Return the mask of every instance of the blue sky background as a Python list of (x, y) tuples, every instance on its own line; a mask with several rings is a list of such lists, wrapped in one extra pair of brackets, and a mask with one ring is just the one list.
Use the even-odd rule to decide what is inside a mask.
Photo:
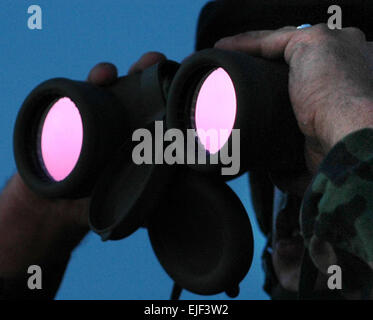
[[(49, 78), (62, 77), (84, 80), (92, 66), (101, 61), (108, 61), (116, 64), (121, 74), (125, 74), (132, 63), (146, 51), (159, 51), (165, 53), (169, 59), (180, 61), (192, 52), (194, 47), (194, 37), (198, 13), (207, 0), (131, 0), (38, 0), (32, 1), (16, 0), (0, 0), (0, 185), (4, 184), (16, 170), (12, 152), (12, 132), (17, 112), (28, 93), (39, 83)], [(172, 282), (158, 262), (151, 248), (146, 230), (142, 229), (127, 239), (115, 242), (102, 243), (97, 235), (91, 233), (74, 252), (61, 287), (57, 295), (57, 299), (168, 299), (172, 288)], [(268, 299), (262, 288), (264, 278), (260, 258), (264, 245), (264, 237), (259, 233), (250, 202), (247, 175), (229, 184), (242, 200), (253, 224), (255, 241), (255, 254), (252, 268), (241, 285), (241, 292), (239, 299)], [(43, 30), (28, 30), (27, 25), (27, 8), (34, 4), (40, 5), (43, 11)], [(184, 292), (181, 299), (200, 299), (204, 297)], [(206, 298), (223, 299), (228, 297), (224, 294)]]

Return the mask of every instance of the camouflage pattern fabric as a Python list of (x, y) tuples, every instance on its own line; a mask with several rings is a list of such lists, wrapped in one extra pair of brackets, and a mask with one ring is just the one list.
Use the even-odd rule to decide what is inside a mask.
[(315, 234), (320, 240), (328, 241), (332, 246), (343, 271), (343, 266), (348, 269), (351, 286), (359, 286), (370, 277), (371, 271), (368, 264), (373, 262), (373, 129), (362, 129), (347, 136), (334, 146), (321, 164), (317, 173), (305, 194), (301, 210), (301, 227), (307, 248), (311, 239)]

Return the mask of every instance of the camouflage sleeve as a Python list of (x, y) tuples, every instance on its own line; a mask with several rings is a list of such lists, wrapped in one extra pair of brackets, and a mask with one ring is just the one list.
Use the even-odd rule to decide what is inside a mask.
[(373, 129), (362, 129), (349, 135), (336, 144), (326, 157), (321, 164), (317, 173), (305, 194), (301, 210), (301, 226), (306, 245), (308, 247), (313, 234), (321, 240), (329, 242), (337, 254), (338, 260), (348, 257), (358, 263), (350, 263), (351, 271), (358, 265), (365, 265), (365, 271), (367, 266), (373, 262)]

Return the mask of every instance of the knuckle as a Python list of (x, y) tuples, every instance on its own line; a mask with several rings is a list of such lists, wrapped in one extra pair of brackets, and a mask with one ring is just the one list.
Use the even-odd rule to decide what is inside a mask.
[(316, 31), (320, 33), (328, 33), (330, 30), (326, 24), (324, 23), (320, 23), (315, 25), (309, 30), (313, 30)]
[(356, 27), (347, 27), (342, 30), (347, 31), (351, 33), (362, 34), (363, 34), (362, 30)]
[[(310, 41), (318, 43), (321, 42), (327, 41), (333, 37), (333, 34), (326, 24), (319, 24), (312, 28), (310, 29), (309, 38)], [(334, 34), (336, 34), (335, 31)]]
[(343, 29), (344, 32), (350, 34), (352, 36), (356, 37), (360, 39), (366, 40), (366, 36), (364, 32), (360, 29), (356, 27), (348, 27)]
[(253, 33), (248, 32), (240, 33), (230, 37), (228, 39), (232, 41), (230, 42), (237, 43), (244, 41), (247, 37), (252, 36), (258, 32), (251, 32)]
[(326, 26), (328, 25), (324, 24), (318, 24), (313, 26), (312, 28), (300, 30), (300, 32), (298, 32), (291, 38), (290, 44), (294, 46), (299, 46), (303, 47), (308, 46), (322, 46), (334, 41), (336, 33), (334, 30), (333, 32)]
[(311, 52), (317, 49), (319, 50), (323, 50), (323, 48), (334, 46), (336, 42), (336, 32), (332, 31), (328, 28), (326, 24), (318, 24), (310, 28), (301, 30), (299, 32), (295, 32), (289, 41), (287, 46), (285, 50), (285, 57), (287, 61), (297, 61), (299, 57), (303, 57), (307, 56), (307, 53)]
[(253, 30), (255, 31), (250, 31), (243, 33), (237, 35), (236, 38), (237, 41), (243, 41), (249, 39), (258, 39), (264, 36), (265, 34), (266, 30)]
[(278, 32), (285, 31), (291, 31), (296, 30), (296, 27), (294, 26), (285, 26), (283, 27), (279, 29), (278, 28)]

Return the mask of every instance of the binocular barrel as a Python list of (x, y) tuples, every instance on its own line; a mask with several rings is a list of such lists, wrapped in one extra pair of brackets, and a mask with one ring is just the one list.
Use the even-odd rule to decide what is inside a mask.
[[(210, 157), (217, 156), (226, 148), (234, 156), (239, 153), (241, 172), (260, 168), (285, 173), (293, 173), (303, 170), (304, 166), (303, 151), (304, 139), (300, 132), (289, 100), (288, 89), (288, 66), (283, 62), (277, 62), (249, 56), (243, 53), (226, 51), (214, 49), (206, 49), (195, 54), (183, 62), (172, 83), (168, 100), (166, 121), (168, 128), (178, 128), (182, 130), (195, 129), (197, 133), (198, 147), (208, 153)], [(211, 160), (211, 164), (191, 164), (194, 169), (208, 172), (215, 172), (223, 166), (221, 160), (214, 165)], [(216, 132), (219, 138), (218, 143), (213, 144), (206, 137), (211, 130)], [(234, 150), (233, 131), (239, 129), (239, 148)], [(200, 130), (203, 134), (200, 138)]]
[(27, 185), (36, 192), (48, 197), (57, 197), (76, 198), (86, 196), (90, 193), (102, 169), (110, 160), (116, 149), (132, 136), (133, 129), (146, 126), (150, 122), (164, 117), (165, 111), (167, 89), (179, 65), (175, 62), (167, 61), (149, 68), (143, 72), (119, 78), (113, 85), (106, 87), (98, 87), (89, 83), (60, 78), (48, 80), (34, 89), (25, 100), (17, 118), (14, 133), (14, 153), (17, 166), (20, 174)]

